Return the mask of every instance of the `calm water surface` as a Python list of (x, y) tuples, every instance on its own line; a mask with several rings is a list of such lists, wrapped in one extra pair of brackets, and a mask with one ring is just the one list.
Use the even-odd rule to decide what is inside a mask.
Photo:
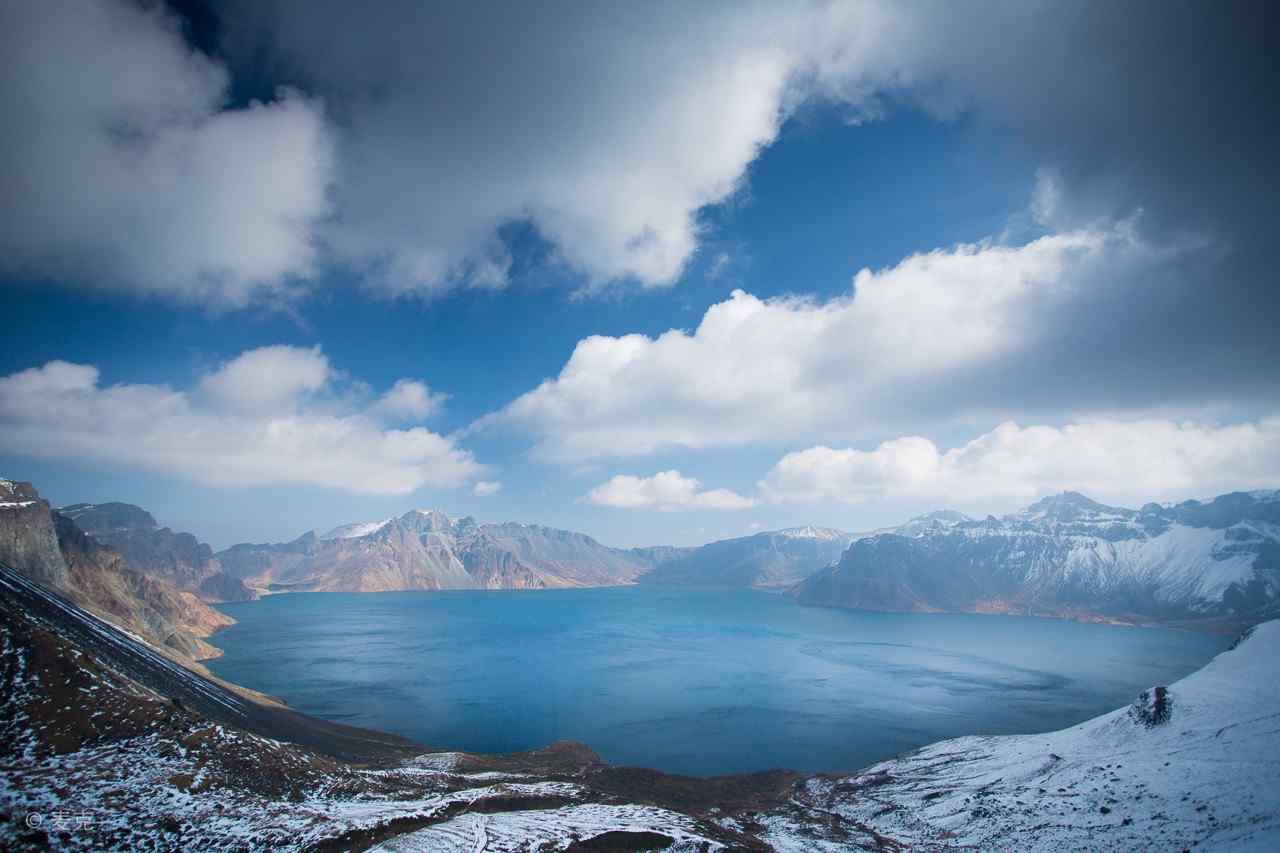
[(560, 739), (583, 740), (609, 761), (702, 775), (785, 767), (809, 771), (853, 769), (945, 737), (982, 733), (1027, 733), (1062, 728), (1127, 703), (1144, 687), (1179, 679), (1229, 645), (1225, 638), (1171, 630), (1126, 628), (1004, 616), (878, 614), (801, 607), (780, 596), (756, 591), (630, 588), (580, 590), (278, 595), (256, 602), (221, 607), (239, 621), (214, 640), (226, 653), (210, 666), (219, 676), (282, 697), (300, 711), (344, 722), (398, 733), (433, 746), (483, 752), (526, 750)]

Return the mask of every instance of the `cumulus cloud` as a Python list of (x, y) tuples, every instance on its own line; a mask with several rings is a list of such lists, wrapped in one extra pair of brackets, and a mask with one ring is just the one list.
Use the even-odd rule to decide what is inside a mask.
[(785, 455), (760, 483), (761, 494), (772, 503), (860, 502), (868, 499), (919, 498), (944, 499), (1027, 498), (1064, 490), (1076, 490), (1098, 497), (1137, 501), (1214, 494), (1230, 490), (1275, 486), (1280, 480), (1280, 418), (1228, 425), (1160, 420), (1096, 420), (1061, 426), (1021, 426), (1009, 421), (963, 445), (943, 451), (925, 437), (907, 436), (884, 442), (872, 450), (814, 447)]
[(0, 10), (0, 111), (6, 129), (0, 135), (0, 273), (44, 277), (118, 290), (164, 294), (230, 306), (243, 305), (258, 294), (277, 293), (314, 269), (317, 253), (311, 227), (329, 211), (325, 194), (332, 170), (332, 155), (320, 101), (282, 89), (273, 102), (225, 109), (230, 76), (223, 66), (186, 47), (178, 21), (158, 6), (103, 0), (74, 3), (52, 0), (38, 3), (6, 3)]
[(431, 391), (427, 385), (419, 381), (407, 379), (400, 379), (377, 401), (376, 410), (393, 420), (400, 421), (421, 421), (439, 413), (448, 396)]
[(378, 402), (363, 408), (343, 404), (339, 378), (320, 350), (277, 346), (247, 351), (204, 377), (194, 392), (147, 384), (101, 385), (98, 371), (94, 366), (55, 361), (0, 378), (0, 449), (11, 454), (148, 469), (219, 486), (316, 485), (369, 494), (405, 494), (423, 486), (455, 487), (483, 474), (485, 469), (451, 439), (420, 427), (401, 429), (387, 427)]
[(691, 509), (734, 510), (749, 508), (755, 505), (755, 501), (725, 489), (701, 490), (698, 479), (683, 476), (678, 470), (666, 470), (649, 477), (618, 475), (591, 490), (582, 500), (593, 505), (630, 509), (655, 508), (664, 511)]
[(472, 491), (474, 495), (482, 497), (494, 495), (501, 491), (503, 486), (501, 482), (493, 481), (479, 481), (474, 484)]
[[(826, 302), (797, 298), (762, 300), (742, 291), (709, 308), (693, 332), (675, 329), (653, 339), (643, 335), (595, 336), (580, 341), (559, 374), (479, 423), (481, 427), (512, 425), (535, 434), (537, 455), (566, 462), (645, 454), (665, 449), (792, 443), (817, 436), (851, 438), (919, 418), (947, 419), (1008, 405), (1032, 384), (1044, 385), (1044, 377), (1011, 375), (1012, 358), (1045, 345), (1068, 309), (1096, 295), (1100, 279), (1109, 287), (1177, 259), (1179, 251), (1143, 245), (1124, 224), (1052, 235), (1018, 246), (979, 243), (914, 255), (887, 269), (859, 271), (850, 294)], [(964, 377), (965, 399), (957, 400), (947, 386), (953, 377)]]

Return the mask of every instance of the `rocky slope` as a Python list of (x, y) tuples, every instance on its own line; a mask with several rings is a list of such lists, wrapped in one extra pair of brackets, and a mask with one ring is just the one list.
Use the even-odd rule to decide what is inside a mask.
[(694, 585), (769, 588), (789, 587), (836, 561), (857, 535), (827, 528), (799, 527), (709, 543), (666, 559), (641, 578), (642, 583), (666, 585)]
[(321, 536), (310, 533), (286, 544), (237, 545), (215, 555), (227, 572), (252, 586), (273, 591), (367, 591), (465, 589), (518, 589), (617, 585), (631, 583), (652, 564), (635, 553), (609, 548), (586, 535), (539, 526), (508, 523), (483, 525), (470, 518), (456, 519), (434, 510), (416, 510), (379, 522), (345, 525)]
[(213, 632), (234, 622), (190, 593), (131, 569), (120, 553), (84, 533), (73, 519), (53, 511), (29, 483), (0, 480), (0, 493), (11, 499), (0, 503), (0, 560), (34, 581), (62, 593), (76, 603), (186, 659), (199, 660), (216, 656), (220, 651), (205, 641)]
[(780, 771), (702, 780), (603, 764), (584, 746), (566, 743), (529, 753), (501, 756), (429, 751), (398, 738), (315, 720), (188, 671), (20, 575), (0, 570), (0, 797), (0, 849), (15, 850), (149, 849), (462, 851), (497, 850), (847, 851), (854, 850), (1113, 850), (1158, 849), (1271, 850), (1280, 838), (1280, 756), (1274, 748), (1280, 709), (1279, 621), (1260, 625), (1249, 638), (1185, 680), (1148, 690), (1129, 707), (1066, 730), (1042, 735), (964, 738), (940, 743), (856, 773), (809, 776)]
[(1105, 506), (1073, 492), (1044, 499), (1016, 514), (979, 521), (947, 520), (911, 532), (878, 534), (855, 541), (837, 563), (795, 586), (793, 593), (801, 603), (882, 610), (1001, 612), (1130, 620), (1220, 619), (1230, 624), (1255, 622), (1280, 612), (1280, 493), (1270, 491), (1224, 495), (1208, 502), (1189, 501), (1174, 505), (1148, 504), (1139, 510)]
[(131, 569), (173, 585), (178, 589), (194, 593), (206, 601), (214, 602), (251, 600), (255, 595), (238, 579), (223, 572), (210, 547), (191, 534), (160, 527), (152, 515), (141, 508), (127, 503), (111, 502), (98, 504), (80, 503), (60, 508), (58, 512), (74, 520), (77, 526), (95, 540), (116, 550), (123, 556)]

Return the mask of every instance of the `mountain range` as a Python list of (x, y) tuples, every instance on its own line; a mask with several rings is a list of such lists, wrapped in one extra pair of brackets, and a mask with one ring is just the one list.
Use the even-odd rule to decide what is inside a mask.
[(1280, 491), (1230, 493), (1206, 502), (1194, 501), (1166, 505), (1150, 503), (1137, 510), (1107, 506), (1072, 491), (1043, 499), (1016, 513), (976, 521), (955, 515), (857, 539), (837, 562), (799, 583), (790, 591), (800, 603), (876, 610), (1006, 612), (1066, 617), (1164, 621), (1213, 618), (1255, 622), (1280, 612)]
[(1225, 630), (1280, 614), (1280, 491), (1233, 493), (1205, 501), (1145, 505), (1138, 510), (1107, 506), (1072, 491), (1040, 500), (1025, 509), (999, 518), (974, 519), (953, 510), (939, 510), (894, 527), (861, 534), (810, 526), (763, 532), (693, 547), (611, 548), (582, 533), (513, 522), (487, 523), (423, 508), (382, 520), (345, 524), (323, 533), (309, 532), (287, 543), (236, 545), (216, 553), (194, 535), (160, 526), (148, 511), (127, 503), (72, 504), (53, 511), (31, 484), (0, 479), (0, 559), (49, 588), (190, 661), (219, 654), (206, 638), (232, 620), (208, 605), (282, 592), (478, 589), (542, 589), (640, 584), (759, 588), (790, 594), (801, 604), (892, 611), (1000, 612), (1115, 621), (1220, 623)]

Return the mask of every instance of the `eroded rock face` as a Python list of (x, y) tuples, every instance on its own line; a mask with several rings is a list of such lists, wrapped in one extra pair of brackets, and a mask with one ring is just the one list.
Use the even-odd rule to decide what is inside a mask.
[(87, 535), (68, 517), (55, 512), (53, 516), (60, 549), (68, 566), (67, 581), (62, 591), (75, 602), (148, 639), (194, 660), (209, 659), (222, 653), (204, 640), (218, 629), (233, 624), (234, 620), (211, 608), (193, 594), (177, 589), (172, 585), (132, 570), (118, 552)]
[(165, 582), (132, 570), (121, 554), (84, 533), (71, 518), (53, 511), (30, 483), (0, 480), (0, 561), (43, 587), (62, 593), (72, 601), (149, 640), (193, 660), (215, 657), (220, 652), (205, 640), (212, 632), (234, 622), (192, 595)]
[(0, 560), (37, 582), (53, 587), (65, 586), (67, 578), (67, 566), (59, 548), (48, 502), (42, 499), (31, 483), (0, 479)]
[(77, 527), (97, 541), (119, 552), (132, 570), (166, 582), (181, 590), (194, 593), (204, 600), (216, 602), (252, 600), (256, 595), (239, 580), (224, 573), (210, 546), (198, 540), (194, 535), (159, 526), (152, 515), (141, 507), (121, 502), (96, 504), (80, 503), (61, 508), (59, 512), (74, 521)]

